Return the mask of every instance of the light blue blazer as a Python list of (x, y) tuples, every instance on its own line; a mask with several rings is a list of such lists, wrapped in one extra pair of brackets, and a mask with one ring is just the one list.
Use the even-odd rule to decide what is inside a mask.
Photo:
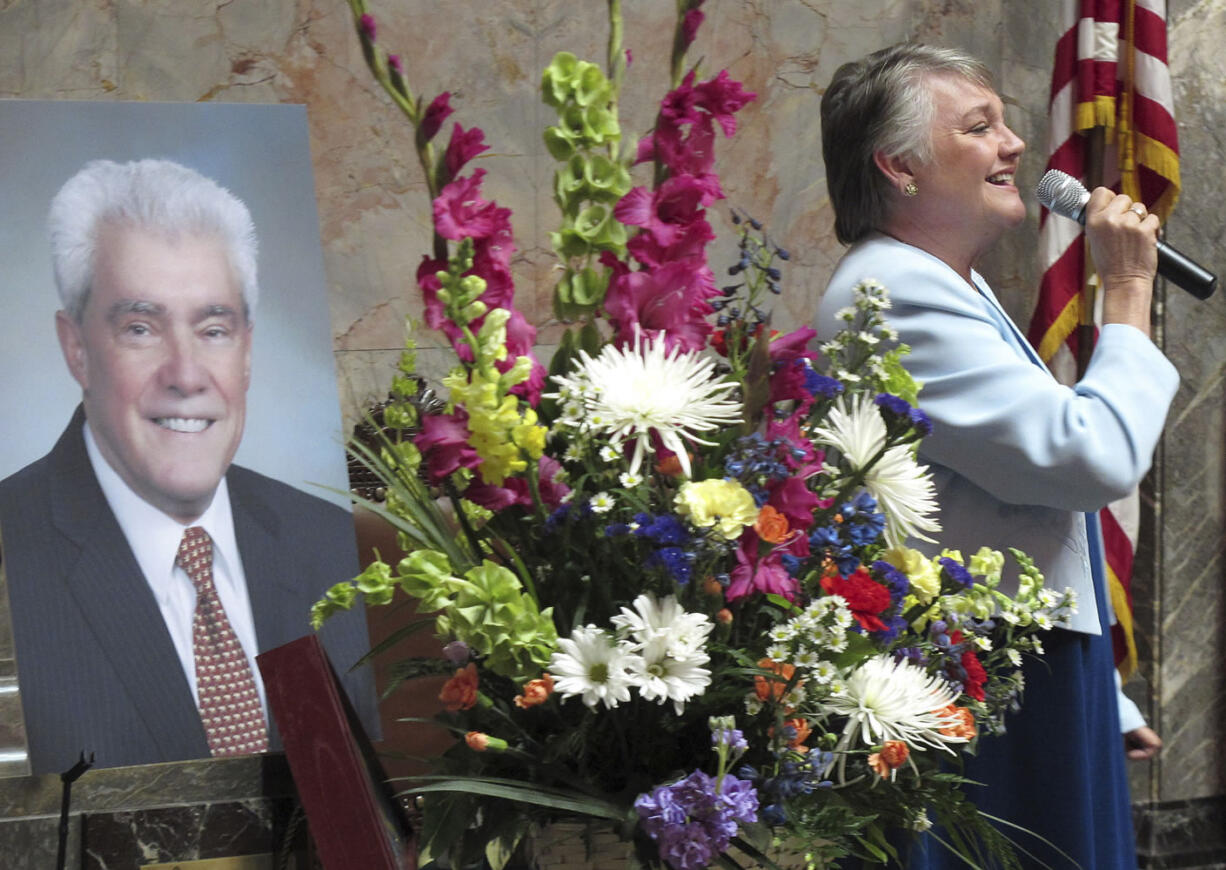
[(888, 288), (892, 304), (886, 319), (912, 351), (903, 362), (922, 387), (918, 404), (933, 419), (933, 433), (922, 442), (920, 458), (931, 466), (938, 494), (943, 530), (936, 535), (942, 546), (961, 550), (968, 556), (984, 545), (1006, 552), (1013, 546), (1032, 556), (1052, 588), (1072, 587), (1080, 605), (1068, 628), (1083, 633), (1100, 634), (1109, 617), (1096, 612), (1086, 515), (1130, 493), (1147, 471), (1178, 383), (1178, 372), (1143, 333), (1129, 325), (1105, 325), (1084, 378), (1070, 389), (1055, 380), (999, 305), (983, 278), (974, 272), (974, 289), (946, 264), (926, 252), (881, 234), (855, 244), (839, 263), (819, 307), (816, 326), (820, 338), (828, 339), (841, 327), (834, 312), (852, 304), (852, 288), (863, 279), (876, 279)]

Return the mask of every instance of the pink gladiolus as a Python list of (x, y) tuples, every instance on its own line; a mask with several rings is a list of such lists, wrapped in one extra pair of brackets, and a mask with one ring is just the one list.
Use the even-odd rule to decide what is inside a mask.
[(470, 434), (466, 424), (467, 414), (461, 409), (452, 414), (425, 415), (422, 419), (420, 432), (414, 437), (414, 443), (422, 453), (430, 480), (436, 484), (461, 467), (474, 468), (482, 462), (475, 449), (467, 443)]
[(455, 179), (445, 186), (433, 203), (434, 224), (439, 235), (446, 239), (457, 240), (468, 237), (479, 238), (488, 237), (509, 215), (509, 210), (499, 210), (495, 203), (485, 201), (479, 196), (481, 182), (486, 170), (478, 169), (469, 177)]
[(450, 92), (444, 91), (434, 98), (425, 111), (420, 126), (420, 133), (425, 141), (430, 141), (437, 133), (448, 116), (454, 111), (449, 104)]
[(789, 477), (779, 481), (775, 481), (768, 485), (769, 493), (767, 504), (774, 508), (788, 520), (789, 527), (793, 529), (807, 530), (813, 525), (813, 515), (818, 503), (816, 495), (806, 486), (804, 481), (798, 477)]
[(606, 314), (617, 330), (616, 341), (621, 344), (634, 342), (636, 326), (649, 338), (661, 332), (666, 333), (667, 347), (680, 346), (685, 352), (703, 349), (712, 328), (706, 317), (711, 308), (704, 299), (697, 274), (697, 264), (689, 260), (667, 264), (651, 271), (623, 272), (614, 275), (605, 298)]
[(799, 449), (804, 452), (799, 460), (789, 456), (784, 461), (797, 477), (804, 479), (819, 471), (824, 461), (824, 451), (815, 449), (811, 441), (801, 433), (800, 424), (805, 418), (806, 412), (798, 410), (782, 420), (768, 419), (766, 435), (768, 439), (784, 439), (790, 447)]
[(398, 54), (389, 54), (387, 59), (389, 67), (398, 75), (403, 76), (403, 67)]
[(811, 405), (813, 401), (813, 396), (804, 389), (807, 368), (804, 364), (794, 361), (790, 361), (782, 364), (777, 367), (771, 376), (769, 384), (769, 402), (774, 403), (789, 401), (796, 401)]
[(755, 93), (743, 91), (740, 82), (731, 79), (726, 69), (721, 71), (716, 77), (694, 87), (697, 105), (711, 114), (720, 125), (726, 137), (734, 135), (736, 128), (735, 113), (757, 97)]
[(359, 22), (359, 26), (362, 33), (371, 42), (376, 41), (377, 28), (376, 21), (373, 15), (367, 13), (360, 16)]
[(454, 178), (463, 167), (477, 155), (489, 149), (488, 145), (484, 142), (484, 134), (480, 127), (474, 127), (467, 131), (458, 123), (453, 126), (451, 137), (444, 156), (444, 163), (449, 176)]
[(683, 45), (688, 48), (693, 42), (700, 26), (706, 17), (699, 9), (695, 8), (686, 12), (683, 20), (682, 29), (682, 33)]
[(805, 326), (785, 334), (773, 336), (769, 346), (770, 357), (772, 361), (777, 362), (801, 358), (814, 359), (818, 357), (817, 353), (807, 349), (808, 344), (817, 334), (813, 328)]
[(726, 600), (731, 603), (755, 592), (779, 594), (790, 600), (795, 600), (799, 588), (798, 583), (784, 568), (778, 550), (771, 550), (764, 556), (758, 556), (759, 537), (752, 529), (748, 529), (742, 534), (737, 552), (737, 565), (730, 574), (731, 581), (726, 591)]

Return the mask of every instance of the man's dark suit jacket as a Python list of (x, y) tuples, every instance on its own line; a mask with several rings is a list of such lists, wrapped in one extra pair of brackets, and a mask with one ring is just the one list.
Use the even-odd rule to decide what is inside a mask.
[[(0, 483), (0, 519), (20, 685), (33, 773), (67, 771), (83, 751), (96, 753), (96, 766), (108, 767), (209, 757), (205, 734), (183, 670), (154, 597), (94, 475), (84, 444), (81, 407), (49, 454)], [(235, 530), (253, 613), (259, 651), (269, 650), (310, 632), (309, 607), (328, 587), (358, 573), (352, 516), (338, 507), (246, 469), (233, 465), (227, 474)], [(372, 738), (379, 735), (371, 667), (344, 673), (370, 648), (363, 609), (331, 618), (320, 636)], [(271, 735), (274, 749), (280, 747), (274, 724)]]

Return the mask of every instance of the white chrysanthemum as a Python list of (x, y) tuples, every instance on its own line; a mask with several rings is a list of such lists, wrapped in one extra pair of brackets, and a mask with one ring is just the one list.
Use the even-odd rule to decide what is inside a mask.
[(621, 456), (620, 452), (615, 448), (607, 444), (601, 447), (598, 453), (600, 460), (607, 462), (616, 462)]
[(679, 658), (689, 657), (703, 650), (714, 625), (706, 614), (686, 611), (672, 594), (659, 601), (651, 594), (641, 594), (632, 602), (633, 610), (622, 607), (619, 615), (613, 617), (611, 621), (622, 637), (628, 636), (632, 638), (639, 649), (659, 638), (665, 638), (667, 654)]
[(702, 694), (711, 681), (709, 670), (702, 666), (709, 662), (708, 654), (700, 650), (694, 651), (683, 657), (677, 657), (669, 653), (669, 638), (663, 634), (646, 643), (638, 654), (630, 660), (630, 680), (644, 699), (662, 704), (671, 700), (678, 715), (683, 714), (686, 701)]
[(776, 661), (785, 661), (791, 656), (791, 650), (788, 644), (784, 643), (772, 643), (766, 648), (765, 653), (766, 657)]
[(1021, 667), (1022, 663), (1022, 657), (1020, 652), (1013, 648), (1008, 648), (1006, 651), (1006, 656), (1011, 664), (1015, 667)]
[(894, 661), (890, 654), (881, 654), (865, 661), (847, 676), (843, 686), (822, 703), (828, 712), (848, 717), (841, 742), (845, 745), (858, 733), (862, 742), (867, 746), (879, 745), (888, 740), (900, 740), (912, 747), (923, 746), (948, 750), (946, 743), (965, 742), (965, 738), (956, 738), (940, 732), (951, 724), (941, 711), (954, 702), (957, 693), (943, 680), (904, 660)]
[(614, 505), (614, 498), (607, 492), (603, 491), (595, 494), (591, 497), (590, 502), (591, 510), (595, 513), (600, 514), (608, 512)]
[[(940, 525), (933, 515), (937, 509), (934, 486), (926, 467), (918, 464), (907, 445), (897, 445), (888, 449), (865, 473), (865, 486), (887, 518), (885, 537), (888, 546), (900, 548), (909, 536), (932, 542), (925, 532), (940, 531)], [(883, 450), (887, 434), (885, 423), (871, 396), (859, 393), (849, 404), (843, 398), (832, 408), (825, 424), (816, 429), (815, 434), (838, 450), (855, 471), (861, 471)]]
[(610, 709), (630, 699), (630, 669), (634, 658), (630, 652), (628, 644), (618, 641), (609, 634), (593, 625), (574, 629), (569, 638), (558, 638), (559, 650), (552, 655), (549, 670), (554, 679), (555, 690), (564, 698), (581, 695), (584, 704), (591, 708), (602, 702)]
[(570, 375), (552, 377), (561, 389), (554, 397), (583, 396), (590, 428), (603, 432), (618, 446), (634, 439), (635, 449), (628, 470), (638, 472), (646, 452), (652, 451), (651, 434), (654, 430), (665, 447), (675, 453), (686, 477), (692, 474), (684, 439), (701, 444), (710, 444), (695, 433), (716, 430), (741, 419), (742, 403), (728, 397), (737, 385), (716, 375), (713, 361), (696, 353), (683, 353), (679, 347), (666, 352), (664, 339), (645, 340), (640, 336), (633, 347), (617, 348), (607, 345), (595, 359), (581, 349), (578, 369)]

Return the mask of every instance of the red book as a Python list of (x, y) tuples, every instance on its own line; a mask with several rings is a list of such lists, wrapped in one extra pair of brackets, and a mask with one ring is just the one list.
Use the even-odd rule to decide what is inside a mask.
[(272, 717), (276, 724), (319, 857), (325, 870), (416, 870), (415, 845), (403, 814), (393, 801), (368, 739), (316, 635), (309, 635), (257, 656)]

